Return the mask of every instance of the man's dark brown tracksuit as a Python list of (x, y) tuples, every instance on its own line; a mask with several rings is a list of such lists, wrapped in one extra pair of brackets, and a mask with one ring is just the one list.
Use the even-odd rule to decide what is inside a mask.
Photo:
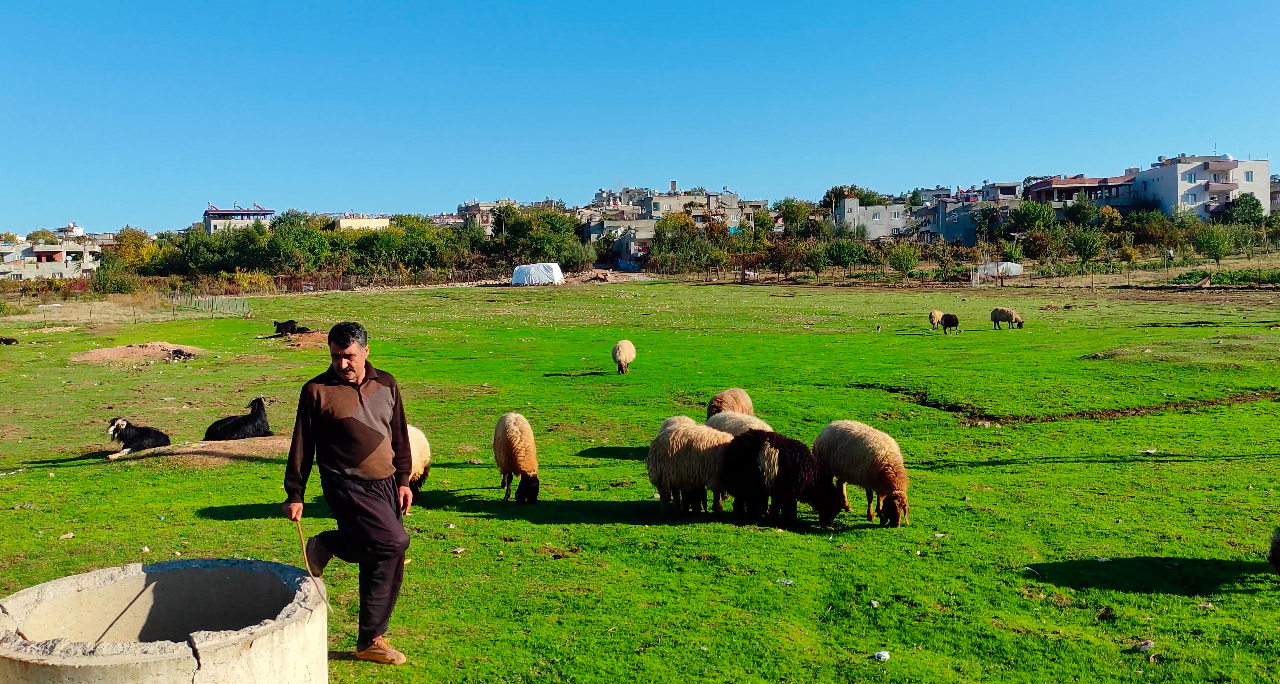
[(385, 632), (399, 594), (404, 570), (404, 559), (410, 540), (403, 526), (397, 487), (407, 486), (412, 464), (404, 410), (398, 385), (391, 375), (366, 363), (366, 375), (359, 387), (339, 377), (332, 368), (307, 382), (301, 392), (285, 478), (287, 502), (301, 502), (314, 459), (319, 471), (324, 498), (339, 528), (318, 534), (319, 545), (338, 559), (359, 565), (360, 612), (357, 651), (364, 649)]

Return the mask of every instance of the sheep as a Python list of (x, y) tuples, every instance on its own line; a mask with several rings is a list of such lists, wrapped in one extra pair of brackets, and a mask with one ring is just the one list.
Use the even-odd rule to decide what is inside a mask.
[(612, 357), (614, 362), (617, 366), (619, 374), (626, 374), (629, 370), (629, 365), (636, 359), (636, 350), (632, 342), (624, 339), (616, 343), (612, 350)]
[(250, 410), (250, 414), (226, 417), (216, 421), (208, 427), (204, 435), (204, 441), (224, 441), (260, 437), (268, 437), (274, 435), (269, 427), (264, 399), (259, 397), (252, 400), (247, 406)]
[(120, 451), (106, 456), (110, 460), (115, 460), (132, 452), (170, 445), (170, 438), (164, 433), (154, 428), (133, 425), (126, 419), (122, 417), (111, 418), (106, 434), (112, 440), (121, 442), (123, 447)]
[(1005, 322), (1009, 324), (1009, 329), (1012, 329), (1015, 323), (1018, 329), (1023, 329), (1024, 320), (1014, 309), (1005, 307), (998, 307), (991, 310), (990, 319), (993, 323), (995, 329), (1001, 329), (1000, 323)]
[(9, 345), (14, 345), (20, 342), (15, 338), (9, 337), (0, 337), (0, 344)]
[(695, 422), (685, 416), (676, 416), (665, 421), (649, 448), (646, 460), (646, 468), (650, 481), (658, 491), (663, 512), (677, 512), (689, 509), (693, 512), (700, 512), (705, 509), (705, 490), (710, 489), (713, 494), (713, 511), (721, 512), (723, 487), (720, 481), (720, 472), (723, 460), (723, 448), (734, 438), (730, 434)]
[(954, 330), (958, 331), (959, 322), (958, 317), (954, 314), (946, 313), (941, 316), (940, 322), (944, 332), (944, 336), (950, 330)]
[(932, 310), (929, 314), (929, 322), (933, 330), (937, 330), (944, 314), (941, 310)]
[(505, 488), (504, 502), (510, 500), (512, 479), (518, 474), (521, 479), (516, 492), (516, 504), (536, 504), (540, 488), (536, 450), (532, 428), (526, 418), (521, 414), (510, 412), (501, 416), (496, 423), (493, 442), (495, 461), (502, 476), (501, 487)]
[(748, 415), (754, 415), (753, 403), (745, 390), (738, 388), (730, 388), (719, 393), (712, 397), (707, 406), (707, 419), (723, 411), (733, 411)]
[(773, 432), (772, 428), (762, 420), (754, 416), (732, 411), (722, 411), (709, 418), (706, 422), (706, 426), (737, 436), (748, 430), (754, 429)]
[[(839, 420), (828, 424), (816, 438), (813, 448), (814, 455), (822, 465), (836, 477), (845, 510), (852, 510), (848, 502), (846, 483), (865, 488), (867, 500), (867, 520), (872, 521), (877, 514), (882, 526), (898, 527), (903, 524), (909, 524), (909, 508), (907, 496), (909, 481), (899, 446), (891, 436), (860, 422), (849, 420)], [(873, 492), (877, 500), (874, 509), (872, 505)]]
[(1277, 572), (1280, 573), (1280, 528), (1277, 528), (1273, 533), (1271, 540), (1270, 550), (1267, 559), (1268, 561)]
[(429, 475), (431, 458), (430, 444), (424, 433), (418, 428), (412, 425), (407, 425), (411, 454), (411, 471), (409, 481), (409, 486), (415, 496), (420, 490), (422, 484)]
[(734, 514), (737, 524), (744, 524), (749, 517), (759, 520), (767, 508), (770, 517), (792, 528), (797, 524), (797, 502), (803, 501), (811, 505), (823, 527), (829, 526), (839, 512), (841, 505), (839, 492), (832, 483), (831, 474), (823, 469), (806, 444), (771, 431), (749, 430), (734, 438), (725, 450), (722, 479), (727, 493), (735, 497)]

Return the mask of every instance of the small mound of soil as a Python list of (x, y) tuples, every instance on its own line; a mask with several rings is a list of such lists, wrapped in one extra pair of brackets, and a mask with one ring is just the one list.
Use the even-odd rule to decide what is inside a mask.
[(238, 461), (257, 460), (286, 455), (290, 447), (291, 437), (287, 435), (274, 435), (270, 437), (223, 441), (210, 441), (188, 442), (126, 455), (121, 460), (133, 458), (173, 457), (180, 463), (196, 467), (215, 467)]
[(291, 348), (328, 348), (327, 331), (313, 330), (308, 332), (290, 336), (290, 343), (286, 345)]
[(166, 342), (149, 342), (143, 344), (94, 349), (72, 357), (71, 361), (98, 363), (135, 363), (151, 361), (166, 361), (171, 362), (188, 360), (202, 354), (203, 350), (192, 346), (171, 344)]

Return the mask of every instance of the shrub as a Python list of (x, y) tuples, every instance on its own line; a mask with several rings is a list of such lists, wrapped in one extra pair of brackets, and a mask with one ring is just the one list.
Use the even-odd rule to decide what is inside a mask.
[(899, 242), (888, 247), (885, 252), (885, 257), (887, 264), (901, 275), (901, 279), (905, 280), (910, 272), (918, 265), (920, 258), (920, 252), (916, 246), (907, 242)]
[(1194, 247), (1198, 253), (1207, 258), (1214, 260), (1219, 267), (1221, 259), (1227, 256), (1233, 244), (1233, 239), (1229, 230), (1224, 226), (1213, 224), (1204, 224), (1197, 227), (1192, 234)]

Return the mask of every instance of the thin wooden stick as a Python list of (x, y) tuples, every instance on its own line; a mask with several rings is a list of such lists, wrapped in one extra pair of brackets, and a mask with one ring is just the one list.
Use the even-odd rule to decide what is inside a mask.
[(301, 527), (300, 520), (294, 520), (300, 542), (300, 547), (302, 552), (303, 566), (329, 611), (333, 611), (324, 592), (321, 588), (316, 577), (311, 572), (308, 559), (306, 553), (306, 547), (305, 538)]

